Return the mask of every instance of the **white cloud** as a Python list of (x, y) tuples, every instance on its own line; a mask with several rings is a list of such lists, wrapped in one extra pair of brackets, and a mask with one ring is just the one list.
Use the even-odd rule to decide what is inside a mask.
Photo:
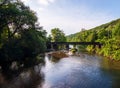
[(55, 0), (38, 0), (38, 2), (42, 5), (46, 5), (46, 6), (50, 4), (51, 3), (55, 2)]
[(40, 7), (39, 10), (40, 11), (44, 11), (45, 8)]
[(48, 5), (49, 4), (48, 0), (38, 0), (39, 3), (43, 5)]
[(23, 2), (28, 2), (30, 0), (20, 0)]
[(54, 0), (47, 0), (52, 3), (56, 1)]

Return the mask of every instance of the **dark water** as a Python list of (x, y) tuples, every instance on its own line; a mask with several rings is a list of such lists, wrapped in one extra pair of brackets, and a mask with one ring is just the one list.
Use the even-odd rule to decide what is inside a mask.
[(120, 88), (120, 66), (118, 62), (113, 62), (106, 59), (98, 56), (85, 54), (80, 54), (82, 55), (78, 57), (76, 56), (72, 56), (65, 58), (59, 59), (59, 60), (46, 55), (45, 58), (45, 65), (40, 64), (30, 68), (25, 69), (17, 73), (14, 73), (14, 71), (12, 76), (7, 74), (8, 75), (6, 75), (1, 72), (0, 75), (0, 88)]

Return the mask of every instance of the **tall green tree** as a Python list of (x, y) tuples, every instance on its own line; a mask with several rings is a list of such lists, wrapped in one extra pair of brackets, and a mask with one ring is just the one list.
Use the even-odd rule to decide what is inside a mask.
[(19, 0), (0, 0), (0, 58), (1, 56), (0, 60), (5, 61), (11, 61), (20, 59), (28, 57), (36, 56), (37, 54), (42, 53), (45, 51), (46, 47), (46, 31), (39, 25), (38, 20), (38, 19), (35, 12), (30, 9), (30, 8), (26, 6)]
[(26, 30), (32, 28), (32, 29), (36, 29), (36, 23), (37, 25), (36, 21), (37, 23), (37, 18), (35, 14), (36, 13), (31, 10), (30, 9), (30, 8), (26, 6), (19, 0), (3, 0), (3, 2), (1, 1), (2, 4), (0, 6), (0, 14), (1, 12), (0, 17), (0, 25), (1, 23), (0, 28), (0, 32), (8, 31), (7, 32), (7, 39), (5, 40), (9, 40), (15, 36), (15, 34), (19, 34), (21, 30)]
[(52, 43), (53, 42), (62, 42), (66, 41), (66, 38), (64, 32), (58, 28), (55, 28), (51, 30)]

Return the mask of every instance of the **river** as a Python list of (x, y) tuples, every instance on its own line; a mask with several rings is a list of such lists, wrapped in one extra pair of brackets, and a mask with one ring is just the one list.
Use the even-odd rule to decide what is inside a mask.
[(26, 68), (23, 70), (16, 73), (17, 72), (12, 72), (12, 76), (9, 71), (7, 74), (3, 74), (3, 72), (0, 73), (0, 88), (120, 88), (120, 66), (118, 62), (111, 62), (111, 61), (107, 59), (96, 55), (82, 54), (79, 56), (70, 56), (65, 58), (59, 59), (54, 58), (48, 55), (45, 56), (44, 61), (45, 59), (45, 64), (40, 64), (33, 67), (27, 68)]

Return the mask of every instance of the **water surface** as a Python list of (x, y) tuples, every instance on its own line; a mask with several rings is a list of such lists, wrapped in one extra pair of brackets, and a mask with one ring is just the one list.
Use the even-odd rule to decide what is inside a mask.
[(42, 65), (40, 64), (30, 68), (28, 68), (18, 73), (17, 75), (15, 74), (11, 77), (7, 76), (2, 73), (0, 75), (0, 88), (120, 88), (120, 72), (119, 68), (120, 66), (118, 62), (112, 62), (107, 59), (94, 55), (82, 54), (78, 57), (79, 56), (71, 56), (66, 58), (58, 59), (52, 58), (51, 56), (47, 55), (45, 57), (45, 65)]

